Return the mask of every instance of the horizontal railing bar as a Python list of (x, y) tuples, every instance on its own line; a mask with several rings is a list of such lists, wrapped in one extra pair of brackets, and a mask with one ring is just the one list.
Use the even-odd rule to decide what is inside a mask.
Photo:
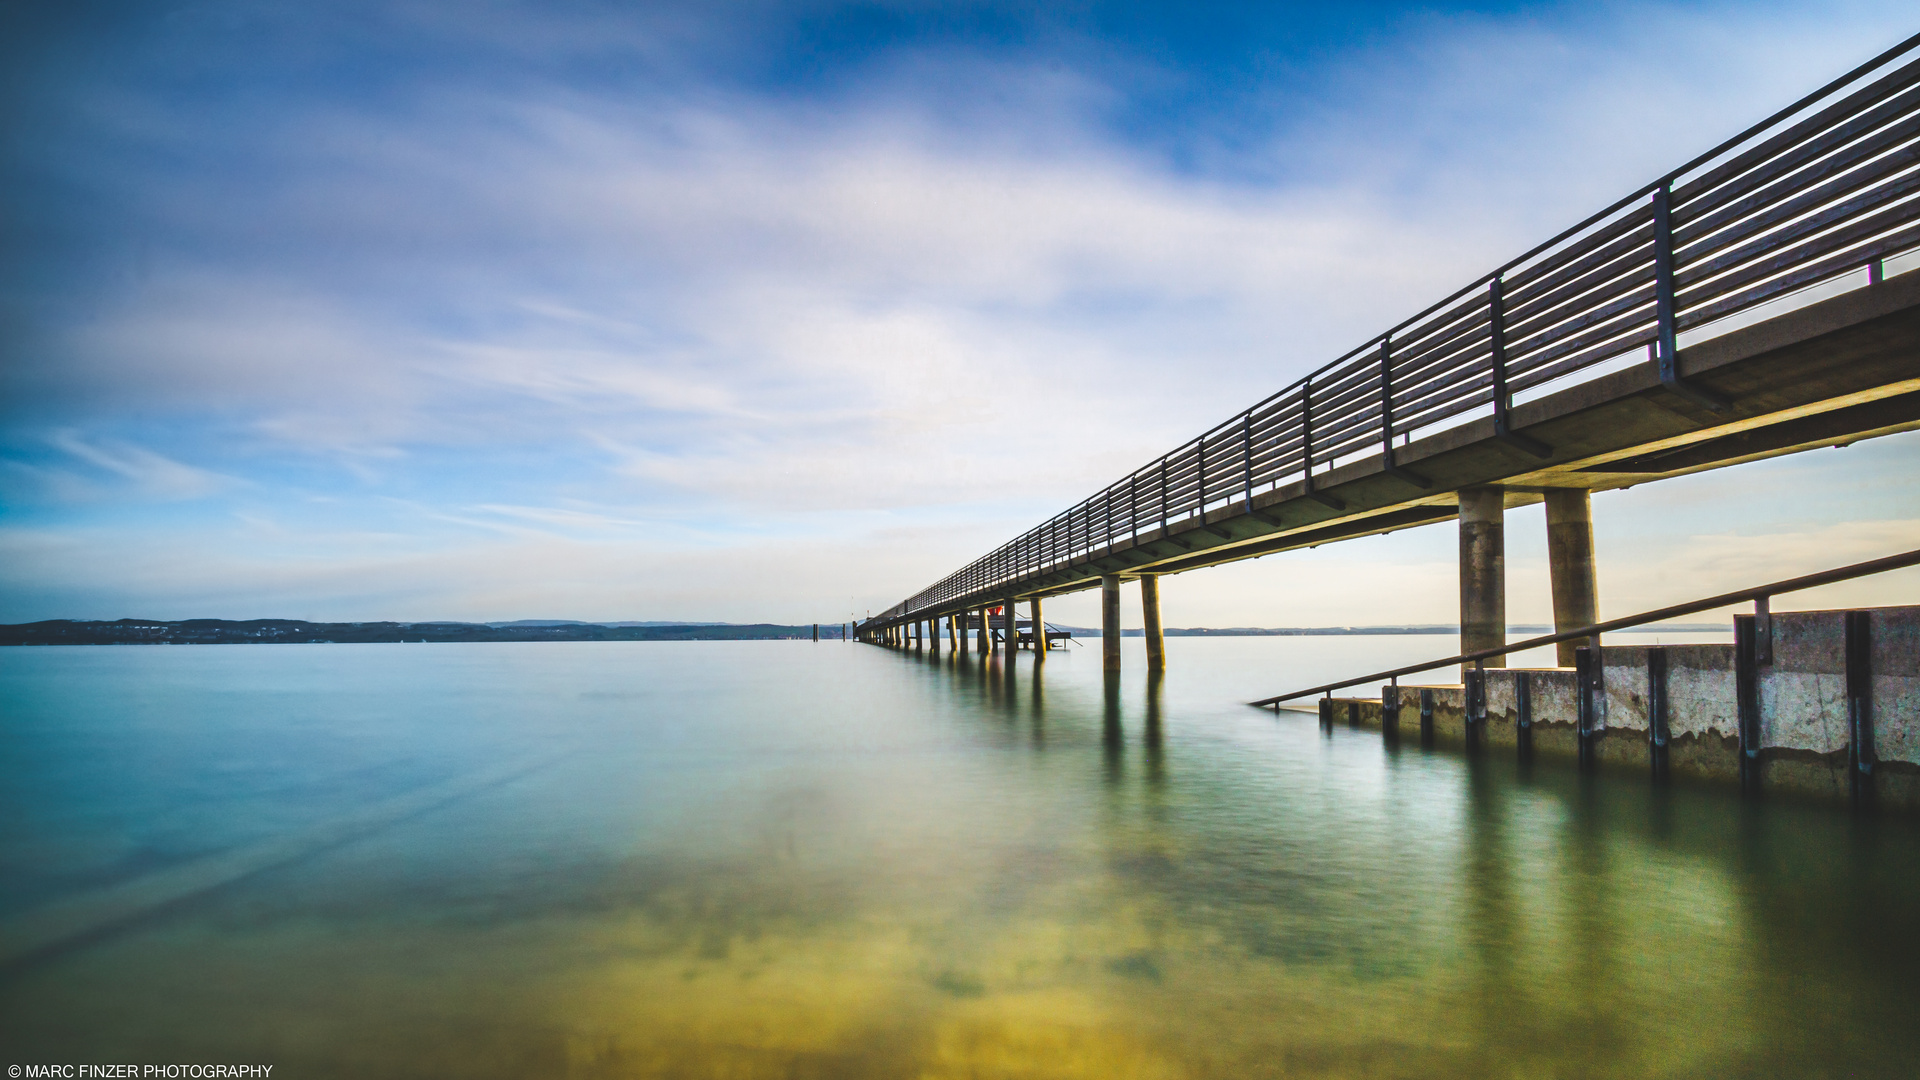
[(1671, 606), (1488, 649), (1465, 653), (1430, 662), (1388, 670), (1255, 701), (1248, 704), (1262, 707), (1347, 687), (1453, 665), (1480, 661), (1543, 646), (1588, 637), (1666, 619), (1830, 584), (1920, 564), (1920, 548), (1904, 553)]
[[(1827, 190), (1840, 178), (1883, 165), (1886, 157), (1898, 157), (1920, 130), (1920, 116), (1910, 116), (1906, 121), (1886, 127), (1832, 155), (1812, 161), (1788, 175), (1771, 181), (1724, 205), (1704, 213), (1688, 213), (1684, 224), (1675, 225), (1674, 242), (1679, 247), (1690, 245), (1700, 238), (1800, 192), (1815, 193)], [(1920, 105), (1920, 87), (1911, 96)]]

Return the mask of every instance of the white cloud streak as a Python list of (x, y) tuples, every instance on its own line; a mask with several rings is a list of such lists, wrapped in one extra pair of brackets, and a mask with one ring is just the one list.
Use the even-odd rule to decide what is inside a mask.
[[(231, 474), (273, 483), (253, 461), (315, 460), (340, 470), (341, 516), (360, 521), (374, 492), (419, 477), (425, 459), (473, 457), (434, 513), (504, 535), (493, 555), (468, 547), (448, 567), (549, 566), (524, 547), (702, 516), (763, 546), (724, 549), (740, 565), (773, 565), (792, 538), (840, 534), (808, 564), (822, 585), (768, 584), (800, 606), (849, 590), (879, 608), (992, 543), (1179, 441), (1890, 41), (1898, 13), (1886, 5), (1816, 13), (1621, 7), (1550, 21), (1429, 18), (1324, 72), (1325, 97), (1274, 99), (1267, 143), (1185, 172), (1101, 126), (1116, 92), (1097, 71), (1063, 74), (950, 55), (900, 65), (841, 99), (803, 103), (679, 85), (636, 99), (556, 84), (424, 86), (397, 110), (322, 103), (237, 135), (118, 92), (94, 99), (123, 141), (188, 159), (241, 155), (248, 169), (132, 173), (118, 194), (154, 237), (138, 278), (53, 335), (52, 361), (8, 376), (24, 396), (62, 406), (61, 450), (156, 497), (195, 498), (232, 490)], [(516, 616), (574, 602), (558, 575), (546, 604), (536, 579), (465, 601), (449, 576), (430, 615)], [(128, 595), (185, 597), (206, 579), (185, 555), (121, 569)], [(190, 416), (198, 436), (165, 456), (113, 433), (127, 416)], [(264, 595), (319, 597), (337, 578), (305, 576), (292, 552), (241, 577)], [(1431, 555), (1371, 576), (1369, 609), (1384, 613), (1437, 572)], [(572, 615), (720, 617), (658, 606), (679, 588), (667, 574), (628, 594), (637, 607)], [(45, 462), (23, 458), (9, 465), (48, 499), (79, 497)], [(390, 582), (422, 570), (385, 570), (344, 551), (320, 561)], [(672, 26), (623, 30), (625, 46), (659, 58)], [(878, 529), (905, 529), (916, 551), (876, 560)], [(551, 29), (528, 49), (575, 49), (588, 38)], [(513, 484), (481, 460), (527, 462)], [(88, 161), (89, 183), (108, 184), (110, 156)]]

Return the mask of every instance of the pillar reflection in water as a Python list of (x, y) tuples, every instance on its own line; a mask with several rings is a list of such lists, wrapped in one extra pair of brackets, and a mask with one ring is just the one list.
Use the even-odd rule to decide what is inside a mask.
[[(1036, 662), (1030, 673), (1030, 703), (1029, 707), (1032, 743), (1036, 749), (1042, 748), (1045, 742), (1044, 727), (1045, 702), (1044, 695), (1044, 664)], [(1036, 661), (1041, 658), (1037, 654)]]
[(1144, 708), (1144, 732), (1143, 743), (1145, 751), (1148, 784), (1158, 787), (1165, 781), (1162, 725), (1164, 686), (1164, 665), (1160, 668), (1150, 667), (1147, 674)]
[(1521, 1057), (1543, 1041), (1535, 1026), (1537, 1012), (1524, 984), (1515, 978), (1516, 921), (1519, 909), (1511, 876), (1514, 858), (1507, 840), (1509, 804), (1485, 760), (1469, 759), (1465, 764), (1468, 771), (1467, 858), (1464, 873), (1467, 894), (1465, 938), (1471, 943), (1479, 985), (1472, 997), (1477, 1007), (1478, 1043), (1489, 1055), (1488, 1065)]
[(1118, 782), (1123, 777), (1122, 762), (1124, 742), (1121, 720), (1121, 676), (1119, 670), (1108, 670), (1103, 673), (1103, 726), (1102, 741), (1108, 782)]

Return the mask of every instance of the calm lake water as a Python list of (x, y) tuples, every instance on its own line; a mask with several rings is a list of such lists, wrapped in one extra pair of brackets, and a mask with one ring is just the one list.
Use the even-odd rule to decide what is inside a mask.
[(1914, 1076), (1920, 1054), (1920, 834), (1906, 821), (1863, 824), (1823, 807), (1747, 806), (1717, 791), (1652, 792), (1634, 776), (1585, 781), (1545, 762), (1526, 777), (1497, 756), (1479, 764), (1235, 703), (1336, 674), (1447, 652), (1449, 637), (1170, 639), (1165, 683), (1150, 688), (1137, 638), (1116, 687), (1101, 679), (1096, 647), (988, 664), (827, 642), (29, 648), (0, 649), (0, 929), (98, 910), (132, 920), (0, 966), (0, 1057), (32, 1061), (274, 1063), (273, 1077), (1769, 1077)]

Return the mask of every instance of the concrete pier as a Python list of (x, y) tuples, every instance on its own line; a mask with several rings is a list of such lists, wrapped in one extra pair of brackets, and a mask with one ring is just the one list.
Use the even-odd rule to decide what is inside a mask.
[(1157, 575), (1144, 575), (1139, 579), (1140, 587), (1147, 661), (1147, 668), (1150, 673), (1165, 671), (1164, 640), (1161, 620)]
[(1042, 598), (1036, 595), (1030, 601), (1034, 638), (1034, 647), (1036, 658), (1043, 658), (1050, 648), (1047, 637), (1042, 612)]
[[(1459, 530), (1460, 650), (1464, 653), (1504, 646), (1506, 627), (1504, 543), (1504, 489), (1493, 486), (1465, 488), (1458, 493)], [(1487, 667), (1500, 667), (1505, 659), (1491, 656), (1484, 662)]]
[[(1585, 489), (1552, 488), (1544, 492), (1548, 534), (1548, 549), (1555, 633), (1599, 622), (1591, 514), (1590, 492)], [(1558, 667), (1573, 667), (1576, 648), (1584, 645), (1597, 648), (1601, 645), (1599, 635), (1588, 638), (1561, 642), (1556, 645)]]
[(982, 656), (993, 656), (995, 651), (990, 622), (990, 608), (983, 604), (979, 610), (980, 628), (980, 650)]
[[(1594, 759), (1602, 770), (1657, 776), (1662, 766), (1672, 777), (1736, 787), (1741, 783), (1741, 710), (1755, 709), (1757, 793), (1846, 805), (1861, 796), (1860, 761), (1868, 761), (1867, 800), (1885, 809), (1920, 813), (1920, 606), (1774, 613), (1774, 662), (1756, 666), (1751, 696), (1742, 693), (1735, 645), (1609, 645), (1600, 652), (1602, 699), (1597, 711)], [(1520, 752), (1573, 763), (1578, 753), (1576, 672), (1560, 669), (1489, 669), (1486, 673), (1486, 721), (1477, 741), (1486, 752)], [(1397, 700), (1400, 731), (1408, 732), (1424, 698), (1431, 701), (1435, 745), (1459, 749), (1467, 746), (1465, 689), (1459, 685), (1419, 686), (1381, 686), (1381, 699), (1334, 699), (1334, 713), (1346, 717), (1350, 706), (1363, 727), (1381, 724), (1383, 700)], [(1871, 626), (1870, 634), (1849, 633), (1849, 620)], [(1848, 642), (1860, 648), (1849, 673)], [(1860, 709), (1853, 697), (1870, 699), (1871, 710)]]
[(1006, 622), (1005, 635), (1003, 641), (1008, 657), (1011, 658), (1017, 654), (1019, 644), (1017, 626), (1016, 602), (1014, 598), (1009, 597), (1003, 601)]
[(1103, 671), (1113, 673), (1121, 671), (1120, 634), (1120, 578), (1115, 575), (1103, 575), (1101, 581), (1102, 642)]

